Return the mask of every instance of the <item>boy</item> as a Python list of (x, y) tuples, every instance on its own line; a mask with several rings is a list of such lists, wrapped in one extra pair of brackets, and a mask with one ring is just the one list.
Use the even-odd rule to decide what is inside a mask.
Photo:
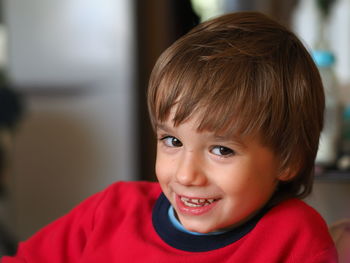
[(70, 213), (42, 230), (31, 239), (21, 244), (15, 258), (4, 258), (2, 263), (17, 262), (168, 262), (336, 262), (336, 252), (324, 222), (317, 212), (298, 199), (310, 194), (312, 184), (314, 160), (317, 152), (319, 135), (323, 124), (324, 94), (319, 74), (307, 51), (295, 36), (283, 27), (261, 14), (248, 12), (225, 15), (199, 25), (164, 52), (157, 62), (151, 76), (148, 98), (151, 120), (158, 137), (156, 171), (159, 183), (131, 182), (118, 183), (85, 201)]

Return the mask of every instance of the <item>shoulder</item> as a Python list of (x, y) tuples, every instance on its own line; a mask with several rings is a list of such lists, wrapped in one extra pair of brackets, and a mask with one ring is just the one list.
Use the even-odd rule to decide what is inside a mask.
[(305, 235), (307, 234), (312, 235), (323, 235), (328, 238), (328, 228), (325, 222), (319, 213), (313, 208), (301, 200), (293, 198), (282, 202), (274, 207), (268, 212), (266, 214), (261, 221), (261, 223), (275, 226), (278, 230), (285, 229), (287, 232), (289, 228), (294, 231), (299, 230)]
[(146, 204), (146, 202), (150, 204), (155, 203), (161, 192), (159, 184), (155, 183), (140, 181), (129, 182), (125, 181), (121, 181), (112, 184), (100, 192), (94, 194), (83, 201), (71, 210), (67, 215), (63, 217), (66, 220), (70, 219), (73, 217), (77, 218), (81, 221), (85, 221), (92, 219), (90, 223), (94, 222), (95, 218), (107, 214), (120, 214), (120, 212), (125, 212), (122, 207), (140, 206), (140, 202), (141, 198)]
[(292, 225), (296, 227), (307, 226), (312, 229), (316, 227), (319, 228), (327, 229), (327, 225), (319, 213), (313, 208), (304, 202), (304, 201), (294, 198), (282, 202), (271, 209), (265, 216), (266, 221), (268, 222), (272, 221), (278, 225), (287, 225), (291, 226)]
[(330, 253), (334, 256), (335, 251), (333, 242), (330, 236), (326, 222), (316, 210), (301, 200), (297, 199), (291, 199), (284, 201), (272, 208), (265, 214), (256, 227), (265, 232), (268, 231), (270, 237), (273, 237), (273, 242), (293, 248), (293, 255), (298, 258), (297, 254), (301, 257), (310, 258), (310, 254), (314, 258), (325, 253)]
[(120, 181), (122, 182), (117, 182), (109, 186), (105, 191), (105, 195), (109, 196), (120, 195), (124, 198), (132, 198), (142, 196), (158, 197), (161, 192), (160, 187), (158, 183), (142, 181)]
[(311, 219), (324, 222), (322, 218), (318, 212), (313, 208), (309, 205), (300, 199), (293, 198), (284, 201), (273, 207), (267, 214), (269, 216), (274, 217), (278, 216), (279, 217), (285, 217), (285, 219), (289, 221), (296, 222), (304, 223)]
[(161, 193), (160, 185), (157, 183), (142, 181), (122, 181), (113, 184), (104, 190), (102, 194), (101, 201), (97, 210), (97, 213), (102, 211), (110, 213), (110, 211), (118, 211), (119, 213), (123, 213), (127, 212), (123, 209), (129, 208), (127, 209), (130, 210), (130, 208), (139, 209), (143, 209), (143, 207), (151, 207), (156, 201)]
[[(113, 231), (117, 232), (118, 228), (125, 227), (122, 223), (124, 220), (129, 222), (139, 220), (141, 215), (148, 215), (152, 206), (152, 200), (157, 198), (160, 193), (160, 188), (157, 183), (137, 182), (119, 182), (111, 185), (104, 190), (93, 195), (86, 199), (67, 214), (43, 228), (27, 241), (20, 243), (17, 254), (17, 259), (22, 258), (29, 262), (47, 262), (48, 257), (54, 261), (60, 259), (60, 262), (72, 262), (68, 259), (80, 258), (85, 251), (88, 243), (92, 246), (96, 243), (100, 246), (102, 242), (107, 242), (107, 236)], [(130, 205), (131, 201), (139, 205)], [(101, 242), (100, 235), (104, 237)]]
[(97, 208), (105, 203), (107, 203), (113, 200), (118, 200), (125, 199), (129, 200), (141, 197), (142, 196), (146, 196), (158, 198), (161, 192), (159, 184), (150, 182), (142, 181), (121, 181), (112, 184), (103, 190), (94, 194), (86, 199), (73, 209), (73, 211), (78, 209), (83, 210), (87, 209), (88, 207), (93, 208)]

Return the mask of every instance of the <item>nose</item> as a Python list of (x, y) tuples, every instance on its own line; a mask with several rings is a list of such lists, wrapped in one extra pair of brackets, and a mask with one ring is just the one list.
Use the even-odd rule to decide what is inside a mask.
[(193, 152), (189, 152), (184, 154), (179, 163), (176, 172), (176, 178), (178, 182), (179, 183), (186, 186), (198, 186), (205, 185), (207, 182), (207, 177), (204, 170), (203, 162), (200, 157), (196, 156), (197, 155)]

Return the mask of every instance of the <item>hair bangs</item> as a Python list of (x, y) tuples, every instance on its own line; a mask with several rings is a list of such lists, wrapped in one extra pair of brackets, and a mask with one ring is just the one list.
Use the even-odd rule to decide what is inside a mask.
[[(260, 133), (262, 129), (270, 124), (272, 96), (268, 90), (272, 84), (261, 80), (271, 79), (275, 79), (274, 75), (267, 77), (261, 74), (265, 74), (266, 70), (261, 69), (263, 63), (259, 60), (243, 55), (232, 58), (228, 58), (224, 61), (216, 56), (208, 57), (208, 56), (197, 59), (187, 60), (187, 64), (173, 62), (170, 70), (166, 70), (166, 74), (162, 78), (159, 85), (155, 112), (156, 122), (165, 122), (169, 116), (171, 109), (175, 108), (173, 120), (175, 126), (179, 125), (195, 114), (199, 120), (198, 127), (199, 131), (211, 131), (229, 137), (238, 137), (251, 136)], [(258, 87), (256, 83), (265, 87)], [(267, 64), (262, 67), (268, 67)]]
[[(278, 115), (281, 111), (274, 111), (275, 107), (271, 104), (275, 103), (273, 99), (274, 94), (269, 91), (276, 80), (276, 76), (273, 70), (270, 70), (270, 76), (265, 76), (267, 71), (260, 68), (265, 67), (269, 65), (264, 65), (258, 60), (247, 60), (237, 63), (235, 73), (228, 77), (226, 81), (217, 87), (217, 92), (213, 93), (207, 98), (208, 103), (202, 105), (200, 113), (200, 119), (199, 130), (205, 130), (214, 131), (228, 137), (236, 137), (259, 136), (265, 139), (261, 142), (268, 144), (271, 138), (275, 134), (267, 134), (273, 124), (271, 121), (273, 115)], [(275, 116), (274, 121), (284, 121), (281, 116)], [(271, 81), (261, 81), (266, 79)]]

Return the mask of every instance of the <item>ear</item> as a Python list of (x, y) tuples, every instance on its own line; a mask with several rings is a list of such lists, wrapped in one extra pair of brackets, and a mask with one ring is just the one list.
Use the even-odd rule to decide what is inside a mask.
[(293, 179), (297, 174), (297, 170), (296, 169), (288, 168), (284, 168), (286, 169), (282, 169), (284, 170), (279, 173), (281, 174), (279, 174), (277, 179), (281, 181), (289, 181)]

